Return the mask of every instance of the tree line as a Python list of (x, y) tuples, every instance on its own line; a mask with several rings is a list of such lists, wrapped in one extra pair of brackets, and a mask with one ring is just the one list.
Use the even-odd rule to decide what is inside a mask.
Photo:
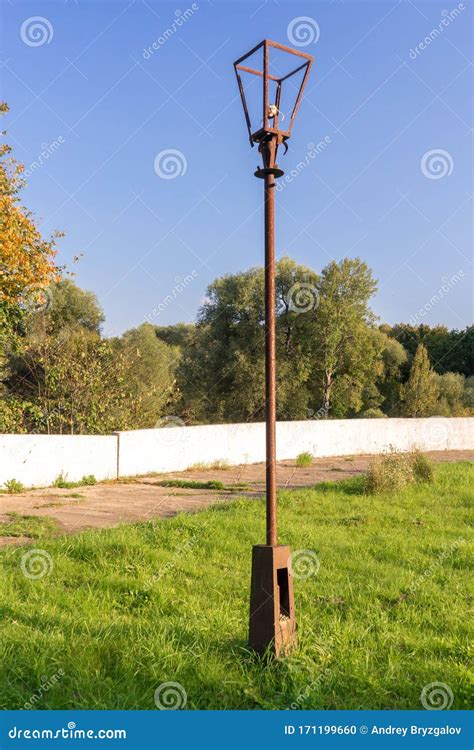
[[(195, 323), (159, 327), (147, 322), (113, 339), (101, 335), (104, 317), (95, 295), (76, 286), (71, 274), (56, 264), (56, 248), (60, 233), (43, 239), (31, 214), (20, 201), (23, 168), (12, 158), (9, 146), (0, 146), (0, 432), (99, 433), (163, 425), (258, 421), (264, 419), (264, 279), (262, 267), (222, 277), (211, 283)], [(277, 391), (279, 420), (409, 416), (458, 416), (474, 414), (473, 327), (452, 331), (443, 326), (380, 325), (369, 304), (378, 286), (368, 265), (358, 258), (331, 262), (319, 273), (284, 256), (276, 265)]]

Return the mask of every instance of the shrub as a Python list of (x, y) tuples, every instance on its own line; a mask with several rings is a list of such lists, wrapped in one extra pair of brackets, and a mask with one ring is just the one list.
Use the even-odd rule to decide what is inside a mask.
[(22, 493), (25, 489), (24, 485), (20, 482), (13, 478), (13, 479), (5, 481), (5, 486), (7, 493), (11, 494)]
[(383, 492), (396, 491), (411, 483), (418, 482), (432, 482), (434, 478), (434, 471), (432, 463), (424, 454), (417, 451), (409, 453), (403, 453), (392, 451), (375, 460), (369, 468), (366, 479), (366, 490), (372, 494)]
[(367, 489), (369, 493), (374, 494), (382, 492), (399, 490), (408, 484), (413, 481), (414, 477), (412, 464), (408, 459), (406, 454), (395, 452), (391, 452), (375, 460), (371, 465), (367, 474)]
[(75, 488), (81, 486), (95, 485), (97, 481), (94, 475), (84, 475), (80, 481), (70, 481), (66, 479), (62, 472), (55, 480), (53, 484), (54, 487), (65, 489), (70, 489)]
[(306, 467), (311, 465), (313, 460), (313, 455), (308, 452), (301, 452), (296, 458), (296, 466), (301, 467)]
[(369, 408), (363, 412), (361, 416), (364, 418), (387, 418), (387, 415), (383, 413), (381, 409), (377, 408)]
[(97, 481), (94, 475), (86, 475), (81, 478), (79, 485), (88, 486), (94, 485), (98, 482)]
[(424, 454), (418, 451), (416, 451), (411, 454), (414, 475), (416, 480), (420, 482), (434, 482), (434, 466), (430, 459)]

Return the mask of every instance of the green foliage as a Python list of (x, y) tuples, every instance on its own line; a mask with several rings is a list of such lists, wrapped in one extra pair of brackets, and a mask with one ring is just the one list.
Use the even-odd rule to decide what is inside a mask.
[(168, 408), (175, 395), (175, 372), (179, 356), (177, 348), (166, 343), (157, 337), (154, 327), (147, 322), (137, 328), (126, 332), (121, 338), (115, 341), (117, 355), (123, 357), (127, 365), (127, 369), (125, 381), (127, 393), (129, 397), (129, 407), (128, 422), (136, 428), (148, 428), (155, 427), (162, 413), (170, 413)]
[(412, 365), (407, 383), (401, 387), (401, 398), (403, 402), (403, 415), (409, 417), (425, 417), (433, 415), (437, 412), (437, 405), (439, 393), (439, 389), (435, 375), (431, 369), (427, 351), (423, 344), (419, 344)]
[(61, 473), (55, 480), (52, 486), (59, 488), (69, 489), (78, 487), (83, 486), (90, 486), (95, 485), (97, 481), (94, 475), (84, 475), (81, 480), (77, 481), (70, 481)]
[(54, 710), (102, 709), (157, 710), (152, 696), (159, 684), (170, 680), (184, 685), (188, 710), (328, 709), (421, 710), (420, 692), (437, 678), (449, 685), (455, 698), (451, 709), (468, 709), (472, 694), (470, 675), (471, 624), (468, 615), (473, 577), (467, 537), (474, 473), (472, 464), (440, 464), (434, 485), (411, 485), (391, 496), (348, 493), (348, 482), (279, 492), (279, 526), (281, 538), (295, 550), (312, 550), (321, 564), (317, 575), (294, 579), (299, 649), (286, 660), (267, 662), (248, 653), (247, 639), (251, 546), (265, 538), (265, 500), (255, 498), (224, 503), (195, 514), (41, 540), (41, 545), (54, 559), (54, 570), (41, 580), (28, 580), (18, 572), (25, 547), (0, 549), (2, 613), (0, 704), (6, 709), (18, 709), (38, 691), (42, 676), (64, 668), (63, 678), (40, 696), (34, 708)]
[(413, 482), (434, 482), (434, 469), (431, 461), (423, 454), (417, 451), (405, 453), (392, 451), (377, 458), (371, 465), (366, 477), (366, 489), (371, 494), (392, 492), (397, 492)]
[(438, 373), (442, 374), (449, 371), (460, 373), (468, 377), (474, 374), (472, 353), (474, 345), (474, 326), (470, 326), (463, 330), (448, 330), (445, 326), (439, 325), (431, 327), (425, 324), (414, 326), (403, 323), (388, 329), (388, 334), (399, 341), (408, 353), (410, 360), (414, 357), (419, 344), (423, 344), (427, 350), (434, 369)]
[(220, 459), (215, 461), (206, 463), (198, 462), (189, 467), (188, 471), (197, 471), (220, 470), (229, 470), (230, 466), (229, 462), (222, 459)]
[(301, 452), (296, 458), (296, 466), (299, 467), (307, 467), (311, 465), (313, 461), (313, 455), (307, 452)]
[(366, 410), (360, 415), (363, 418), (386, 418), (387, 416), (381, 409), (375, 408), (370, 408)]
[(24, 492), (25, 488), (22, 483), (13, 478), (14, 479), (8, 480), (4, 483), (6, 490), (7, 494), (15, 494)]
[(188, 489), (206, 489), (221, 490), (225, 489), (225, 484), (217, 480), (201, 481), (197, 481), (176, 479), (176, 480), (171, 479), (169, 480), (164, 480), (154, 483), (158, 486), (169, 487), (176, 487)]
[(414, 476), (416, 481), (433, 483), (434, 479), (434, 466), (431, 460), (424, 454), (416, 450), (411, 457)]
[(39, 516), (21, 515), (17, 513), (8, 513), (4, 514), (12, 520), (0, 523), (0, 537), (25, 537), (33, 539), (38, 539), (46, 537), (51, 537), (57, 530), (57, 523), (51, 518)]

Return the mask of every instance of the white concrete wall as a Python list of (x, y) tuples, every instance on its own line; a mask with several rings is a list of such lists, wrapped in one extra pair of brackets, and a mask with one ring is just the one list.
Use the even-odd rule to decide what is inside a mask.
[(117, 477), (117, 436), (57, 435), (23, 435), (0, 434), (0, 487), (7, 481), (14, 478), (26, 486), (50, 486), (61, 473), (70, 481), (78, 481), (85, 475), (93, 475), (99, 480)]
[[(342, 420), (311, 420), (299, 422), (282, 422), (277, 424), (277, 459), (294, 459), (300, 452), (307, 451), (317, 457), (358, 454), (376, 454), (393, 448), (406, 451), (415, 447), (424, 450), (451, 450), (474, 449), (474, 418), (436, 418), (423, 419), (364, 419)], [(208, 463), (221, 459), (226, 460), (231, 464), (260, 462), (265, 460), (265, 429), (263, 423), (182, 427), (172, 424), (168, 427), (152, 430), (142, 430), (119, 433), (119, 474), (125, 476), (155, 471), (160, 472), (183, 470), (199, 462)]]
[[(253, 463), (265, 461), (265, 427), (263, 423), (182, 427), (171, 421), (170, 426), (157, 429), (122, 432), (109, 436), (11, 435), (0, 435), (0, 487), (7, 481), (13, 478), (27, 486), (46, 486), (52, 484), (61, 473), (72, 481), (80, 480), (84, 475), (93, 474), (98, 480), (154, 472), (167, 472), (184, 470), (197, 463), (211, 463), (218, 460), (225, 460), (230, 464)], [(474, 450), (474, 418), (436, 418), (425, 419), (385, 419), (311, 420), (299, 422), (282, 422), (277, 424), (277, 459), (291, 459), (306, 450), (317, 457), (358, 454), (377, 454), (393, 448), (406, 451), (415, 447), (424, 450)]]

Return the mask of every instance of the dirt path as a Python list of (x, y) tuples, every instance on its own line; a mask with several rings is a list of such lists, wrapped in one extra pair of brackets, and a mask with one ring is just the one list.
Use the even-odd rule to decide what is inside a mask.
[[(15, 495), (0, 495), (0, 523), (12, 521), (10, 514), (15, 513), (24, 516), (39, 516), (54, 519), (60, 532), (73, 533), (90, 528), (114, 527), (124, 522), (132, 522), (158, 517), (170, 517), (181, 511), (192, 512), (216, 502), (220, 502), (244, 495), (259, 498), (265, 491), (265, 463), (232, 467), (228, 469), (189, 471), (178, 473), (145, 476), (125, 481), (104, 482), (71, 490), (55, 488), (38, 489)], [(277, 469), (277, 482), (279, 488), (293, 488), (313, 485), (319, 482), (350, 477), (365, 472), (373, 457), (369, 456), (344, 457), (315, 459), (309, 468), (297, 468), (294, 460), (279, 462)], [(180, 479), (196, 481), (218, 480), (227, 486), (224, 490), (198, 490), (157, 486), (157, 482), (168, 479)], [(474, 460), (474, 451), (447, 451), (427, 454), (436, 462)], [(32, 540), (25, 537), (0, 536), (0, 545), (24, 543)], [(246, 488), (226, 489), (243, 483)]]

